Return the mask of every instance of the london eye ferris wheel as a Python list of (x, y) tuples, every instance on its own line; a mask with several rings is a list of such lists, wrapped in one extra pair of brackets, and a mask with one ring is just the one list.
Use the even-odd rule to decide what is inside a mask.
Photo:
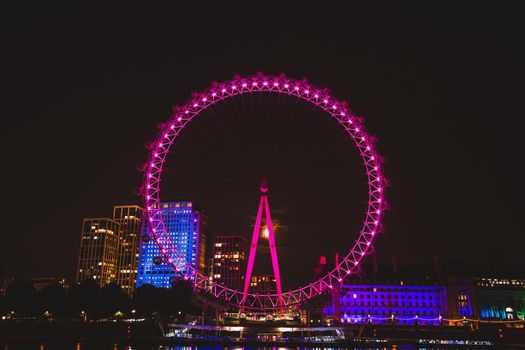
[[(146, 219), (154, 240), (161, 252), (161, 259), (196, 287), (235, 306), (255, 310), (266, 310), (277, 309), (302, 303), (341, 285), (345, 278), (357, 272), (364, 256), (372, 250), (375, 237), (381, 229), (381, 221), (383, 216), (385, 183), (380, 157), (374, 144), (374, 140), (363, 125), (361, 119), (354, 114), (345, 103), (339, 101), (324, 89), (317, 88), (306, 81), (292, 79), (282, 75), (277, 76), (258, 74), (253, 76), (237, 77), (229, 81), (215, 84), (208, 89), (194, 95), (192, 99), (182, 106), (177, 108), (168, 120), (162, 126), (153, 144), (145, 170), (144, 185), (144, 198)], [(330, 271), (298, 288), (283, 291), (278, 280), (277, 292), (273, 293), (260, 293), (250, 292), (246, 286), (242, 291), (212, 281), (187, 261), (169, 235), (161, 213), (161, 177), (170, 151), (175, 141), (194, 119), (212, 107), (236, 96), (248, 94), (263, 94), (286, 95), (312, 105), (337, 122), (349, 141), (353, 143), (359, 155), (367, 181), (367, 203), (360, 229), (355, 240), (348, 250)], [(268, 201), (264, 202), (265, 189), (261, 186), (261, 200), (257, 220), (264, 214), (269, 219)], [(273, 231), (271, 232), (270, 247), (275, 276), (279, 279), (275, 241), (272, 248)], [(251, 272), (255, 252), (251, 250), (247, 269)], [(256, 223), (252, 243), (256, 240), (256, 232), (259, 228)]]

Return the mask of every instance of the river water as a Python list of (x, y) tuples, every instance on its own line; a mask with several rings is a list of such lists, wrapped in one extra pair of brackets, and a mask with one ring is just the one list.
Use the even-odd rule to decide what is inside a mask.
[[(447, 348), (415, 346), (411, 344), (390, 345), (386, 347), (361, 347), (363, 346), (339, 347), (335, 348), (331, 347), (261, 347), (219, 346), (168, 346), (154, 343), (146, 344), (133, 345), (122, 343), (94, 342), (58, 342), (48, 341), (44, 343), (40, 342), (32, 342), (18, 341), (7, 343), (0, 342), (0, 350), (74, 350), (426, 350), (449, 350), (453, 349), (470, 350), (474, 350), (474, 348), (464, 346), (456, 348), (448, 347)], [(492, 347), (483, 347), (486, 349), (492, 349)]]

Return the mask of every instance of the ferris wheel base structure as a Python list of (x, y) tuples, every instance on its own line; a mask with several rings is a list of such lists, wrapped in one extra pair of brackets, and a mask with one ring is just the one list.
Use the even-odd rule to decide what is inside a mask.
[[(344, 279), (358, 271), (360, 263), (366, 254), (370, 252), (377, 233), (381, 231), (384, 203), (384, 180), (382, 170), (381, 159), (374, 144), (374, 139), (363, 126), (362, 119), (352, 112), (345, 103), (336, 99), (325, 89), (320, 89), (303, 80), (295, 80), (282, 75), (277, 76), (260, 74), (246, 77), (236, 77), (229, 81), (214, 84), (208, 89), (194, 95), (192, 99), (182, 106), (175, 108), (173, 113), (166, 123), (162, 124), (161, 129), (152, 146), (145, 169), (143, 190), (147, 222), (164, 261), (186, 280), (191, 282), (195, 287), (244, 310), (263, 310), (280, 309), (302, 303), (341, 285)], [(160, 182), (164, 164), (172, 146), (177, 138), (195, 117), (199, 116), (204, 110), (233, 97), (244, 94), (277, 94), (291, 96), (315, 106), (333, 118), (343, 129), (361, 157), (367, 178), (368, 192), (368, 205), (363, 217), (362, 227), (348, 252), (333, 269), (323, 276), (297, 289), (267, 294), (259, 294), (236, 290), (212, 281), (188, 262), (180, 252), (168, 233), (161, 214)]]
[(240, 305), (244, 305), (248, 295), (254, 264), (257, 247), (258, 239), (260, 235), (261, 229), (262, 216), (265, 215), (265, 222), (268, 232), (268, 237), (272, 264), (276, 286), (277, 295), (282, 295), (282, 288), (275, 239), (274, 230), (272, 222), (268, 199), (268, 192), (269, 188), (265, 179), (264, 178), (260, 187), (261, 196), (252, 237), (249, 256), (244, 283), (243, 298)]

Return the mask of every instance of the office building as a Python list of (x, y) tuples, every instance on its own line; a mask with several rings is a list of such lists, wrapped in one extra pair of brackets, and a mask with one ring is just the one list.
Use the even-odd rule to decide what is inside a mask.
[(233, 289), (239, 290), (243, 287), (244, 281), (244, 276), (246, 264), (246, 239), (241, 236), (213, 236), (212, 253), (212, 276), (214, 281), (222, 285), (227, 286)]
[(115, 281), (117, 274), (117, 267), (120, 238), (119, 233), (119, 223), (112, 219), (106, 218), (86, 218), (83, 221), (76, 281), (78, 283), (86, 279), (92, 279), (101, 287)]
[(251, 279), (249, 293), (267, 293), (271, 294), (277, 292), (276, 285), (276, 280), (274, 275), (252, 275)]
[[(160, 202), (161, 215), (170, 240), (175, 244), (179, 251), (193, 267), (204, 273), (205, 267), (205, 253), (207, 220), (203, 210), (190, 201), (175, 201), (171, 202)], [(159, 249), (150, 230), (149, 226), (144, 220), (142, 227), (137, 280), (137, 287), (147, 284), (149, 284), (159, 287), (170, 287), (173, 280), (176, 276), (173, 267), (164, 261)]]
[(118, 257), (116, 282), (128, 295), (132, 295), (135, 287), (138, 268), (138, 261), (142, 218), (143, 212), (142, 208), (136, 205), (127, 205), (123, 206), (115, 206), (113, 212), (113, 220), (119, 223), (119, 236), (120, 236)]

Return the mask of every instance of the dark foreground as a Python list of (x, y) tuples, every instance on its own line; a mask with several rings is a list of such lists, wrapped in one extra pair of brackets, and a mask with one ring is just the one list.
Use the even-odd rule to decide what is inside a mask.
[(256, 332), (265, 332), (264, 326), (254, 330), (254, 334), (245, 334), (242, 338), (206, 333), (197, 331), (184, 338), (166, 338), (162, 336), (159, 327), (151, 322), (132, 323), (118, 322), (96, 322), (90, 323), (68, 322), (22, 321), (0, 322), (0, 350), (27, 349), (44, 349), (75, 350), (106, 349), (120, 350), (143, 349), (183, 349), (187, 350), (220, 349), (236, 349), (243, 348), (258, 349), (277, 348), (281, 350), (292, 349), (303, 349), (307, 350), (317, 348), (344, 349), (505, 349), (525, 349), (525, 330), (491, 325), (474, 331), (468, 327), (411, 327), (367, 325), (356, 338), (356, 329), (348, 328), (345, 332), (345, 339), (317, 340), (299, 338), (277, 339), (266, 341), (257, 338)]
[(372, 344), (320, 345), (297, 346), (293, 344), (241, 344), (237, 345), (219, 344), (171, 344), (152, 342), (99, 342), (90, 341), (76, 342), (54, 341), (33, 342), (25, 341), (2, 343), (0, 340), (0, 350), (31, 350), (29, 349), (48, 350), (54, 349), (61, 350), (142, 350), (238, 350), (244, 349), (265, 350), (318, 350), (322, 349), (337, 350), (422, 350), (429, 349), (440, 350), (459, 349), (464, 350), (487, 349), (493, 349), (518, 350), (524, 347), (504, 346), (483, 347), (469, 346), (437, 346), (421, 345), (410, 343)]

